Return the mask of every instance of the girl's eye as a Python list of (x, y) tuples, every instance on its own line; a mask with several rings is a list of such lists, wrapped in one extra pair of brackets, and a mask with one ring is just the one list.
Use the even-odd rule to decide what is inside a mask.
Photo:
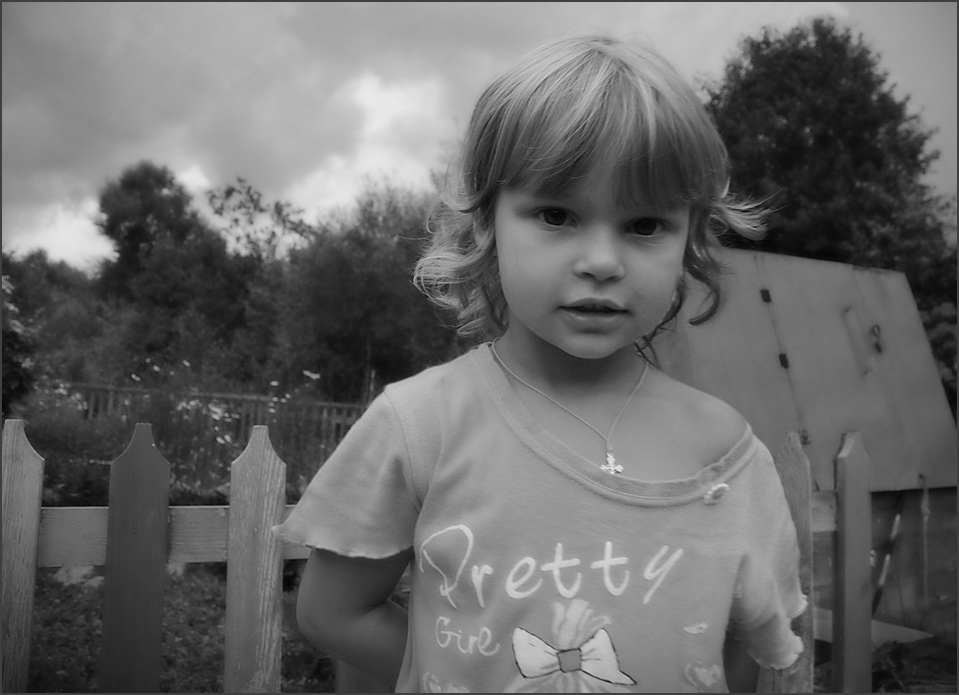
[(568, 223), (569, 219), (569, 216), (567, 212), (561, 209), (555, 208), (543, 209), (539, 214), (540, 218), (549, 226), (562, 226)]
[(631, 223), (630, 227), (630, 231), (635, 234), (641, 236), (652, 236), (665, 230), (665, 225), (662, 220), (655, 218), (640, 218)]

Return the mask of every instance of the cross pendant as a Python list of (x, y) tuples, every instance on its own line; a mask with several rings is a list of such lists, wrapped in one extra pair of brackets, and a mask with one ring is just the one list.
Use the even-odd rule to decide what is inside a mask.
[(606, 464), (601, 466), (602, 470), (612, 475), (622, 473), (624, 469), (621, 465), (617, 464), (614, 456), (611, 451), (607, 451), (606, 458)]

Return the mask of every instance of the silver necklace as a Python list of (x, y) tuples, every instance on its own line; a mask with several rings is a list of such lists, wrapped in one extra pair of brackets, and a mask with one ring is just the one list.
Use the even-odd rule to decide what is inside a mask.
[(498, 364), (517, 381), (554, 404), (578, 420), (601, 437), (605, 441), (606, 455), (606, 463), (600, 466), (601, 470), (612, 475), (622, 473), (624, 469), (616, 460), (610, 441), (613, 432), (621, 417), (643, 383), (648, 370), (648, 365), (644, 366), (642, 375), (614, 419), (607, 434), (603, 434), (600, 430), (541, 390), (520, 377), (505, 363), (496, 350), (495, 343), (490, 343), (490, 348)]

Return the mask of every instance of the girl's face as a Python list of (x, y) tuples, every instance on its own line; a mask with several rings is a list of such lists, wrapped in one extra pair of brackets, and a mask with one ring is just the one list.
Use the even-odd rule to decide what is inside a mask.
[(504, 339), (517, 348), (539, 351), (553, 347), (572, 357), (600, 361), (632, 348), (633, 342), (653, 330), (669, 310), (680, 275), (689, 230), (690, 206), (685, 204), (666, 209), (618, 206), (615, 200), (615, 181), (609, 173), (588, 180), (558, 198), (520, 189), (501, 190), (494, 211), (495, 236), (502, 288), (508, 307), (509, 326)]

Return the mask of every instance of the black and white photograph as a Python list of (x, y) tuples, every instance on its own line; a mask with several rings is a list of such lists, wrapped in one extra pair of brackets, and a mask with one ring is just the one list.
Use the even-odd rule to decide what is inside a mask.
[(2, 692), (955, 692), (957, 687), (957, 2), (2, 2)]

